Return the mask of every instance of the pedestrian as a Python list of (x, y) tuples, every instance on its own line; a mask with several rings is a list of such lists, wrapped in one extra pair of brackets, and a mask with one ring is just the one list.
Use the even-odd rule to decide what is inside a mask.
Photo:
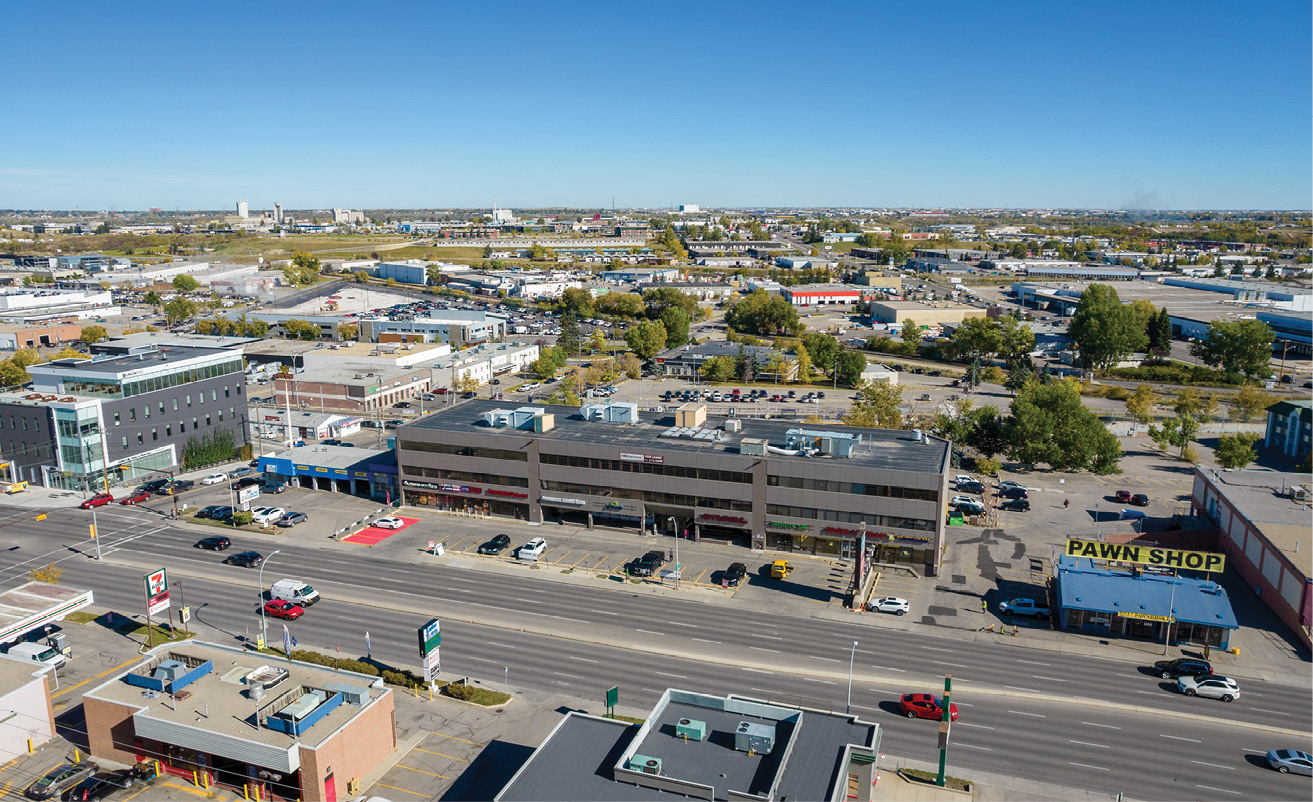
[(981, 604), (982, 608), (982, 613), (987, 613), (988, 609), (987, 600), (982, 598)]
[(1069, 508), (1070, 500), (1068, 499), (1064, 499), (1064, 509), (1068, 509)]

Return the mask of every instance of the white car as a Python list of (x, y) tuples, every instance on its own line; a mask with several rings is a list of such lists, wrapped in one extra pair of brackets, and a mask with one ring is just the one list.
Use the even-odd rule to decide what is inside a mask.
[(527, 384), (520, 388), (522, 392), (523, 391), (529, 391), (537, 389), (541, 386), (539, 382), (532, 382)]
[(981, 504), (980, 500), (970, 495), (954, 495), (949, 502), (950, 506), (955, 506), (961, 503), (972, 504)]
[(1030, 489), (1025, 486), (1013, 481), (1007, 480), (999, 483), (999, 490), (1005, 490), (1014, 488), (1027, 491)]
[(534, 537), (527, 543), (519, 548), (516, 555), (518, 559), (529, 561), (537, 561), (545, 551), (547, 547), (545, 539), (541, 537)]
[(395, 517), (385, 517), (375, 520), (371, 525), (377, 528), (388, 529), (400, 529), (406, 524), (402, 519)]
[(228, 480), (224, 473), (215, 473), (205, 476), (199, 483), (203, 485), (210, 485), (222, 483)]
[(286, 513), (286, 509), (275, 507), (261, 507), (252, 511), (252, 520), (256, 523), (272, 523), (282, 518)]
[(883, 597), (872, 599), (868, 604), (868, 611), (890, 613), (901, 616), (910, 611), (910, 606), (908, 600), (896, 597)]
[(1183, 676), (1177, 679), (1177, 689), (1186, 696), (1199, 696), (1220, 699), (1225, 702), (1231, 702), (1240, 695), (1240, 691), (1235, 680), (1219, 675), (1202, 675), (1198, 676)]
[(969, 475), (959, 474), (954, 477), (953, 484), (955, 485), (977, 481), (975, 478)]

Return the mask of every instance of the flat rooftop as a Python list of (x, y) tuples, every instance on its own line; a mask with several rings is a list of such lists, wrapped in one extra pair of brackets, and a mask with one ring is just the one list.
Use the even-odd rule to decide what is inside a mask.
[(286, 463), (307, 465), (335, 469), (348, 469), (364, 466), (384, 460), (391, 460), (395, 452), (390, 450), (381, 450), (356, 447), (311, 444), (304, 446), (283, 450), (270, 455), (262, 456), (259, 470), (264, 471), (264, 460), (279, 460)]
[[(258, 706), (261, 721), (275, 712), (288, 693), (296, 694), (298, 688), (324, 688), (335, 685), (349, 685), (368, 695), (366, 705), (390, 691), (372, 687), (377, 678), (294, 661), (272, 655), (263, 655), (203, 642), (193, 641), (161, 646), (144, 655), (144, 659), (84, 695), (137, 708), (143, 711), (137, 714), (190, 729), (202, 727), (210, 733), (251, 741), (281, 749), (295, 746), (299, 740), (293, 735), (255, 724), (255, 711)], [(186, 698), (173, 701), (168, 694), (156, 694), (150, 699), (143, 687), (129, 684), (125, 676), (134, 673), (148, 673), (154, 661), (181, 655), (197, 661), (211, 661), (214, 669), (185, 687)], [(307, 747), (316, 747), (356, 716), (364, 708), (349, 704), (341, 704), (300, 735), (299, 742)], [(257, 703), (247, 697), (245, 677), (265, 665), (288, 672), (280, 682), (267, 688), (265, 697)]]
[(44, 665), (0, 655), (0, 699), (33, 681), (33, 679), (52, 669)]
[(952, 301), (938, 300), (931, 302), (901, 300), (873, 300), (869, 303), (875, 306), (893, 310), (911, 311), (926, 310), (970, 310), (983, 311), (979, 307)]
[(1089, 558), (1074, 558), (1062, 555), (1059, 562), (1057, 582), (1061, 606), (1110, 613), (1165, 615), (1170, 605), (1177, 620), (1233, 629), (1239, 628), (1226, 591), (1214, 581), (1182, 576), (1143, 574), (1137, 577), (1125, 570), (1108, 569), (1094, 564)]
[[(1262, 305), (1249, 306), (1242, 302), (1231, 301), (1218, 293), (1145, 281), (1131, 281), (1116, 284), (1114, 288), (1122, 302), (1129, 303), (1139, 300), (1146, 300), (1158, 307), (1167, 309), (1171, 316), (1203, 321), (1230, 318), (1251, 317), (1270, 308)], [(1016, 283), (1033, 289), (1036, 295), (1049, 299), (1059, 299), (1069, 304), (1075, 304), (1091, 282), (1043, 282), (1028, 280)]]
[[(911, 431), (876, 429), (807, 423), (799, 420), (736, 418), (743, 425), (739, 432), (720, 431), (721, 440), (696, 440), (661, 436), (674, 425), (674, 414), (639, 411), (637, 424), (617, 424), (582, 419), (579, 407), (545, 404), (529, 404), (555, 416), (554, 428), (542, 434), (529, 430), (487, 427), (482, 418), (482, 413), (527, 405), (476, 399), (462, 402), (437, 411), (396, 431), (401, 439), (409, 429), (440, 432), (474, 432), (499, 436), (531, 438), (569, 443), (681, 452), (738, 454), (741, 440), (748, 438), (767, 440), (772, 446), (784, 448), (787, 430), (800, 429), (861, 435), (863, 439), (848, 458), (769, 454), (771, 460), (804, 461), (834, 461), (870, 468), (939, 474), (947, 465), (948, 441), (931, 436), (924, 442), (917, 442)], [(722, 426), (728, 418), (708, 415), (703, 431)]]
[(62, 359), (30, 366), (27, 371), (59, 375), (67, 373), (83, 374), (92, 373), (114, 376), (147, 368), (172, 364), (185, 360), (214, 356), (240, 356), (230, 349), (224, 348), (189, 346), (165, 346), (157, 349), (141, 351), (136, 353), (107, 356), (90, 359)]
[(262, 342), (261, 338), (251, 337), (222, 336), (161, 332), (139, 332), (133, 334), (117, 336), (92, 345), (92, 350), (98, 353), (113, 354), (126, 354), (129, 350), (159, 346), (218, 348), (225, 349), (251, 345)]
[[(1213, 469), (1199, 468), (1203, 473), (1234, 508), (1260, 530), (1273, 546), (1282, 552), (1292, 565), (1308, 567), (1307, 552), (1313, 541), (1309, 512), (1284, 491), (1292, 486), (1313, 486), (1313, 479), (1307, 474), (1244, 470), (1238, 471), (1217, 471)], [(1298, 552), (1301, 547), (1305, 550), (1303, 556)]]
[[(60, 620), (69, 613), (91, 603), (91, 591), (37, 581), (30, 581), (0, 593), (0, 633), (8, 637), (7, 632), (26, 619), (39, 614), (45, 614)], [(17, 635), (25, 634), (25, 630), (11, 633)]]
[(361, 386), (372, 386), (394, 381), (409, 380), (409, 377), (424, 378), (428, 377), (428, 366), (401, 367), (390, 365), (368, 364), (352, 364), (348, 363), (307, 369), (295, 374), (292, 381)]

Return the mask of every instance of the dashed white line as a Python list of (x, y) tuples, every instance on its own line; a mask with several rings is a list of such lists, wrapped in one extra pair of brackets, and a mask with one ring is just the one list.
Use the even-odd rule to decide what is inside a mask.
[(1247, 748), (1242, 748), (1242, 752), (1243, 751), (1259, 754), (1266, 754), (1267, 750), (1262, 750)]
[(1045, 676), (1037, 675), (1032, 675), (1033, 678), (1049, 681), (1062, 682), (1066, 682), (1066, 679), (1058, 678), (1054, 678)]
[(1202, 765), (1217, 768), (1229, 770), (1235, 770), (1234, 767), (1227, 766), (1219, 764), (1195, 760), (1191, 760), (1191, 762), (1198, 765)]
[(700, 626), (695, 624), (688, 623), (675, 621), (668, 621), (670, 624), (692, 628), (700, 628)]
[(1133, 675), (1121, 673), (1116, 673), (1115, 676), (1135, 679), (1139, 680), (1144, 678), (1143, 675)]
[(1041, 714), (1036, 714), (1022, 711), (1008, 710), (1007, 712), (1019, 715), (1042, 718), (1046, 718), (1046, 716)]
[(723, 643), (719, 641), (699, 638), (694, 637), (690, 639), (697, 642), (709, 643), (712, 644), (719, 644)]
[(1098, 723), (1083, 721), (1081, 723), (1089, 726), (1093, 726), (1103, 728), (1119, 730), (1123, 728), (1118, 726)]
[(838, 659), (822, 657), (814, 655), (809, 655), (809, 658), (812, 659), (830, 662), (842, 662)]
[(1236, 795), (1242, 795), (1242, 793), (1226, 789), (1223, 789), (1210, 786), (1196, 784), (1195, 787), (1207, 790), (1221, 792)]
[(472, 656), (469, 658), (475, 661), (490, 663), (497, 662), (492, 660), (480, 657)]
[(687, 675), (682, 675), (676, 674), (657, 671), (654, 671), (654, 674), (667, 677), (679, 679), (687, 679)]
[(608, 615), (615, 616), (619, 616), (621, 613), (613, 611), (593, 610), (589, 610), (592, 612)]
[(969, 748), (986, 751), (993, 751), (988, 747), (978, 746), (970, 744), (960, 742), (956, 742), (953, 746), (965, 748)]
[(580, 676), (566, 673), (558, 672), (553, 672), (554, 675), (559, 676), (575, 679), (581, 680), (584, 679)]
[(515, 649), (516, 647), (496, 642), (486, 642), (488, 645), (501, 648), (511, 649)]
[(921, 646), (922, 649), (927, 650), (949, 653), (951, 653), (955, 650), (945, 648), (925, 646)]
[(599, 662), (598, 660), (580, 657), (572, 655), (567, 655), (568, 658), (573, 660), (595, 664)]
[(1007, 689), (1015, 690), (1032, 693), (1039, 693), (1039, 691), (1032, 689), (1016, 686), (1009, 686), (1005, 685), (1004, 688)]
[(1069, 739), (1069, 743), (1085, 746), (1097, 748), (1110, 749), (1110, 746), (1105, 745), (1082, 741)]
[(1153, 691), (1137, 690), (1137, 693), (1147, 695), (1154, 695), (1156, 696), (1161, 695), (1161, 691)]
[(753, 637), (776, 640), (783, 640), (783, 637), (775, 636), (770, 636), (758, 634)]
[(878, 665), (872, 665), (871, 667), (879, 670), (890, 671), (901, 673), (906, 673), (906, 670), (897, 668), (880, 666)]
[(745, 671), (755, 673), (770, 675), (774, 675), (774, 672), (769, 671), (747, 667), (740, 667)]
[(960, 722), (955, 726), (964, 727), (975, 728), (977, 729), (994, 730), (995, 728), (991, 726), (977, 724), (964, 722)]
[(648, 634), (659, 636), (664, 636), (664, 633), (660, 632), (652, 631), (639, 628), (636, 628), (636, 631)]
[(808, 677), (803, 677), (803, 680), (810, 682), (831, 685), (835, 685), (836, 683), (832, 681), (824, 680)]
[(1291, 714), (1284, 712), (1278, 711), (1265, 709), (1261, 708), (1249, 708), (1252, 710), (1259, 712), (1263, 712), (1275, 715), (1285, 716), (1289, 716)]
[(1025, 660), (1018, 659), (1017, 662), (1022, 664), (1035, 665), (1049, 667), (1052, 665), (1047, 663), (1037, 661)]
[(1160, 734), (1160, 737), (1196, 743), (1201, 743), (1201, 740), (1184, 737), (1164, 734)]
[(1109, 768), (1074, 762), (1068, 761), (1068, 765), (1076, 766), (1085, 768), (1089, 769), (1105, 771), (1110, 771)]
[(750, 646), (749, 648), (753, 650), (775, 653), (780, 653), (779, 650), (771, 649), (760, 647)]
[(941, 661), (932, 661), (933, 664), (952, 667), (965, 668), (970, 667), (962, 664), (960, 664)]

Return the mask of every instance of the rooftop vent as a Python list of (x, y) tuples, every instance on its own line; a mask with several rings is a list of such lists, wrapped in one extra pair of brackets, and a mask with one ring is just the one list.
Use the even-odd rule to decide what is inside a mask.
[(852, 451), (863, 439), (861, 435), (842, 432), (798, 429), (791, 429), (786, 432), (786, 447), (794, 449), (813, 450), (822, 455), (845, 458), (851, 457)]
[(742, 438), (739, 443), (739, 452), (744, 455), (761, 456), (765, 456), (768, 443), (766, 440), (757, 438)]
[(760, 754), (770, 754), (774, 748), (776, 731), (773, 725), (741, 721), (737, 726), (735, 732), (735, 750)]
[(632, 770), (651, 775), (660, 775), (662, 772), (662, 759), (640, 755), (634, 755), (628, 760), (627, 767)]

